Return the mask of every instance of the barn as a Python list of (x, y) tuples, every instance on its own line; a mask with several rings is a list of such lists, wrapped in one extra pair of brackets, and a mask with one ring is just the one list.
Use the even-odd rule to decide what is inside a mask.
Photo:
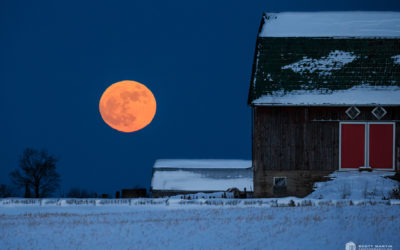
[(151, 192), (153, 198), (172, 196), (182, 194), (205, 193), (224, 192), (230, 189), (236, 189), (242, 192), (246, 191), (251, 194), (253, 190), (253, 172), (250, 160), (235, 160), (213, 159), (159, 159), (154, 163), (151, 184)]
[(287, 12), (285, 13), (265, 13), (262, 18), (257, 38), (248, 98), (248, 104), (252, 109), (252, 165), (254, 169), (254, 197), (305, 196), (311, 192), (315, 181), (323, 180), (325, 176), (334, 171), (347, 171), (365, 169), (376, 171), (400, 171), (400, 12)]

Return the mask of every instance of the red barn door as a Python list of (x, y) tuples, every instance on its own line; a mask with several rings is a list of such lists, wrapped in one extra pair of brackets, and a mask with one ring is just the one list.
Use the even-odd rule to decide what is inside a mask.
[(394, 123), (369, 123), (369, 163), (370, 167), (377, 169), (393, 169), (394, 163), (394, 151), (393, 153), (394, 145)]
[(340, 124), (340, 154), (339, 169), (344, 170), (357, 169), (360, 167), (368, 166), (374, 169), (394, 170), (394, 135), (395, 127), (394, 123), (352, 122), (344, 122)]
[(357, 169), (362, 166), (365, 166), (365, 153), (366, 123), (341, 123), (340, 126), (340, 169)]

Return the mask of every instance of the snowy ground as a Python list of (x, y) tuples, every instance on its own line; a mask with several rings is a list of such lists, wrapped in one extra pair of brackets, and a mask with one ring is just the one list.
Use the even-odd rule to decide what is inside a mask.
[[(317, 190), (308, 197), (301, 199), (292, 197), (281, 199), (210, 199), (182, 200), (178, 198), (169, 199), (82, 200), (50, 199), (46, 200), (0, 199), (0, 249), (192, 249), (343, 249), (347, 242), (352, 241), (365, 249), (400, 249), (400, 200), (382, 200), (396, 185), (395, 181), (382, 177), (385, 173), (381, 172), (363, 173), (333, 173), (334, 180), (317, 184)], [(378, 248), (372, 248), (376, 245), (385, 246)]]
[(107, 208), (101, 207), (92, 207), (84, 208), (78, 207), (14, 209), (2, 209), (0, 217), (0, 242), (3, 249), (146, 249), (250, 249), (344, 249), (345, 243), (351, 241), (362, 245), (380, 244), (391, 245), (395, 249), (400, 249), (400, 225), (399, 220), (400, 206), (377, 205), (355, 206), (346, 206), (274, 207), (189, 207), (183, 208), (153, 207), (135, 208), (115, 206)]
[(381, 200), (389, 197), (393, 189), (399, 187), (399, 182), (385, 177), (394, 175), (394, 172), (380, 171), (367, 172), (351, 171), (345, 172), (335, 172), (328, 177), (334, 178), (332, 181), (316, 183), (314, 192), (306, 198), (323, 199), (328, 199), (332, 200), (339, 199), (366, 200)]

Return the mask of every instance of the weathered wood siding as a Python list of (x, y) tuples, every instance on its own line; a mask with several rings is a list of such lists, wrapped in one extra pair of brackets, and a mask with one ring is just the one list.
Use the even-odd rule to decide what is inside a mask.
[[(263, 189), (271, 186), (271, 180), (270, 175), (272, 171), (315, 171), (323, 173), (338, 170), (339, 166), (339, 121), (379, 121), (370, 113), (374, 107), (358, 107), (361, 112), (357, 118), (352, 120), (347, 116), (345, 112), (348, 107), (258, 107), (254, 107), (253, 148), (254, 186), (255, 196), (261, 197), (271, 192)], [(380, 121), (387, 121), (400, 120), (400, 107), (384, 107), (388, 112)], [(400, 123), (396, 122), (395, 158), (396, 170), (400, 169), (399, 165), (400, 157)]]

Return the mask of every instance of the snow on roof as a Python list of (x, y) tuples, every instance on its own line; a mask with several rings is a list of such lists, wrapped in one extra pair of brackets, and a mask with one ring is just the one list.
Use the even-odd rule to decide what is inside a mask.
[(349, 11), (345, 12), (294, 12), (272, 13), (266, 13), (264, 17), (265, 22), (259, 35), (261, 37), (400, 37), (400, 12), (377, 12), (355, 11)]
[(241, 160), (219, 159), (159, 159), (154, 164), (153, 168), (216, 168), (220, 169), (229, 168), (240, 168), (238, 169), (247, 168), (251, 168), (252, 164), (251, 160)]
[(396, 55), (391, 57), (393, 60), (395, 65), (396, 64), (400, 64), (400, 55)]
[(272, 94), (264, 95), (252, 102), (255, 105), (265, 106), (272, 105), (373, 105), (377, 104), (382, 105), (400, 105), (400, 86), (380, 86), (358, 85), (346, 90), (337, 90), (326, 92), (321, 91), (323, 90), (294, 90), (289, 92), (277, 91)]
[(319, 59), (315, 59), (304, 56), (303, 59), (294, 63), (281, 67), (281, 69), (291, 69), (292, 71), (301, 75), (306, 74), (317, 72), (320, 76), (324, 76), (331, 75), (332, 71), (339, 70), (345, 65), (354, 61), (358, 57), (351, 52), (347, 52), (339, 50), (334, 50), (336, 51), (331, 51), (328, 55)]

